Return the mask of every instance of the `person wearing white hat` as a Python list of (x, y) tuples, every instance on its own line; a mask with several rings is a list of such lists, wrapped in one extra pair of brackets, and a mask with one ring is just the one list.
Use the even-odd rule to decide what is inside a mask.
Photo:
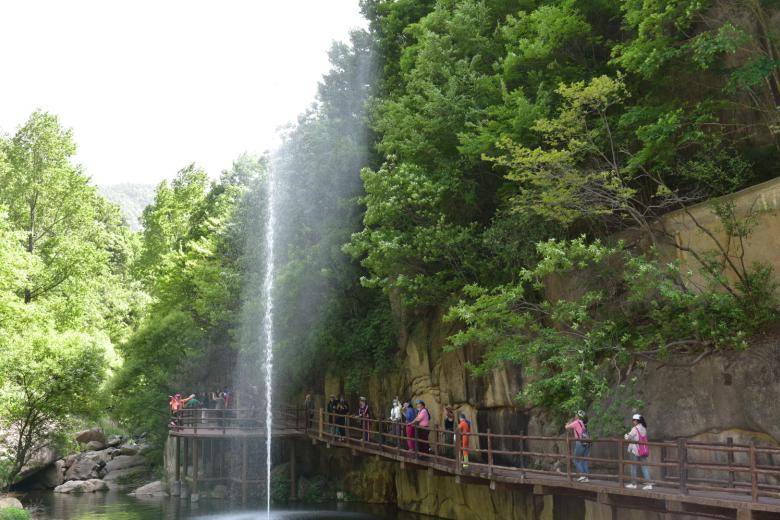
[(628, 446), (627, 450), (632, 461), (640, 463), (640, 464), (630, 464), (631, 479), (631, 483), (626, 485), (626, 488), (633, 489), (637, 489), (637, 465), (641, 466), (642, 473), (645, 483), (642, 489), (647, 490), (652, 490), (653, 486), (649, 469), (645, 463), (649, 455), (649, 447), (647, 444), (647, 425), (643, 416), (637, 413), (632, 416), (632, 428), (629, 433), (624, 435), (625, 440), (631, 441)]
[(393, 424), (393, 434), (395, 437), (395, 442), (400, 448), (401, 440), (401, 427), (403, 415), (403, 409), (402, 404), (397, 396), (393, 401), (392, 406), (390, 412), (390, 419)]
[(565, 425), (565, 429), (572, 431), (575, 439), (576, 439), (574, 455), (575, 455), (574, 462), (576, 470), (580, 475), (577, 480), (580, 482), (588, 482), (589, 466), (587, 458), (590, 454), (590, 449), (589, 434), (587, 428), (587, 424), (588, 420), (586, 414), (583, 410), (578, 410), (573, 420)]

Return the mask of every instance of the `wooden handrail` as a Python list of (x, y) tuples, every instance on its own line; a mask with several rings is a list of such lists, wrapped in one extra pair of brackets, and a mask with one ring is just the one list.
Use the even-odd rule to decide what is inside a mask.
[[(589, 476), (624, 485), (626, 468), (640, 466), (655, 468), (653, 481), (658, 485), (677, 488), (681, 494), (688, 494), (690, 490), (735, 493), (755, 502), (763, 498), (777, 498), (780, 494), (780, 488), (771, 478), (780, 476), (780, 465), (774, 466), (769, 456), (759, 465), (759, 454), (778, 454), (780, 448), (735, 444), (731, 438), (726, 443), (708, 443), (688, 440), (635, 442), (611, 437), (594, 438), (587, 440), (596, 451), (594, 455), (580, 457), (573, 454), (574, 439), (569, 435), (547, 436), (498, 433), (492, 430), (468, 433), (477, 441), (468, 448), (462, 447), (463, 436), (458, 429), (448, 430), (433, 422), (426, 429), (417, 425), (412, 429), (412, 439), (408, 438), (405, 423), (379, 418), (365, 418), (354, 415), (329, 413), (322, 409), (310, 422), (309, 410), (293, 407), (280, 407), (275, 410), (274, 419), (282, 427), (292, 427), (321, 441), (400, 459), (414, 459), (416, 464), (431, 465), (459, 475), (477, 473), (491, 479), (519, 474), (554, 475), (572, 482), (580, 475), (572, 465), (575, 460), (588, 461), (594, 470)], [(265, 428), (265, 416), (259, 409), (184, 409), (173, 416), (174, 427), (198, 435), (217, 429), (224, 433)], [(652, 450), (659, 449), (664, 453), (660, 460), (627, 460), (625, 453), (628, 445), (647, 445)], [(470, 455), (468, 468), (463, 468), (463, 454), (467, 448)], [(421, 448), (427, 430), (429, 451)], [(407, 440), (413, 441), (413, 450), (406, 449)]]

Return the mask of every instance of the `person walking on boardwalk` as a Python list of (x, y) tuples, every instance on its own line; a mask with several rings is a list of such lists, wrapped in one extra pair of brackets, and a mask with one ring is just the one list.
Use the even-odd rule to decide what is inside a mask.
[(446, 455), (448, 458), (453, 456), (455, 445), (455, 437), (454, 433), (455, 427), (455, 415), (452, 406), (446, 404), (445, 409), (444, 423), (445, 435), (444, 443)]
[(335, 417), (336, 409), (338, 405), (338, 401), (334, 395), (330, 395), (329, 400), (326, 407), (328, 428), (328, 432), (333, 435), (337, 435), (337, 429), (335, 425)]
[(181, 400), (181, 396), (180, 392), (170, 396), (169, 406), (172, 415), (177, 415), (180, 410), (181, 410), (183, 406)]
[(458, 429), (461, 435), (461, 445), (462, 449), (461, 451), (463, 459), (463, 469), (468, 468), (469, 462), (469, 453), (468, 449), (469, 445), (469, 436), (471, 432), (471, 422), (466, 417), (465, 413), (460, 413), (459, 420)]
[(221, 426), (223, 423), (222, 419), (224, 415), (225, 402), (223, 394), (221, 390), (218, 387), (216, 391), (211, 393), (211, 400), (214, 405), (215, 412), (214, 413), (214, 417), (216, 417), (216, 424)]
[(572, 421), (565, 425), (565, 429), (573, 432), (575, 440), (574, 462), (576, 470), (581, 476), (577, 479), (580, 482), (588, 482), (589, 466), (588, 462), (585, 458), (589, 457), (590, 449), (589, 434), (587, 428), (587, 417), (584, 411), (579, 410)]
[(304, 404), (304, 408), (306, 416), (306, 429), (310, 429), (312, 427), (314, 416), (315, 404), (311, 394), (307, 393), (305, 397)]
[(429, 430), (428, 429), (430, 422), (430, 414), (426, 407), (425, 402), (421, 400), (417, 400), (417, 407), (418, 411), (416, 416), (413, 421), (415, 427), (417, 439), (419, 445), (418, 447), (419, 453), (426, 454), (430, 451), (428, 443)]
[(395, 438), (392, 443), (394, 443), (400, 446), (401, 440), (401, 427), (403, 420), (403, 412), (401, 403), (397, 396), (396, 396), (393, 402), (390, 412), (390, 419), (393, 424), (393, 434)]
[(368, 406), (366, 398), (361, 396), (359, 400), (358, 417), (362, 419), (361, 423), (363, 432), (363, 441), (370, 441), (370, 423), (371, 415), (369, 406)]
[(409, 451), (415, 451), (416, 445), (414, 433), (414, 421), (416, 416), (416, 412), (409, 402), (406, 402), (402, 405), (405, 412), (406, 436), (407, 447)]
[(647, 490), (652, 490), (653, 486), (649, 469), (646, 464), (647, 459), (649, 455), (649, 447), (647, 444), (647, 425), (643, 416), (639, 414), (634, 414), (632, 418), (632, 428), (628, 433), (624, 435), (624, 439), (630, 441), (627, 449), (631, 460), (641, 464), (630, 464), (631, 483), (626, 485), (626, 488), (633, 489), (637, 489), (637, 465), (641, 466), (642, 473), (645, 483), (642, 489)]
[(344, 441), (347, 435), (345, 426), (346, 424), (346, 417), (349, 413), (349, 406), (345, 400), (344, 396), (340, 396), (340, 398), (335, 412), (337, 413), (336, 420), (339, 440)]

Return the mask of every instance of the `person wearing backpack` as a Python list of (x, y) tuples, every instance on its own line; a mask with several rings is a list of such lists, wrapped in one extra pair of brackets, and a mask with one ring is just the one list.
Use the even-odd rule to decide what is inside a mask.
[(645, 483), (642, 489), (647, 490), (653, 490), (649, 468), (645, 465), (649, 454), (649, 446), (646, 444), (648, 439), (647, 434), (647, 425), (643, 416), (635, 413), (632, 417), (632, 428), (630, 432), (624, 435), (625, 440), (631, 441), (627, 449), (632, 461), (640, 462), (642, 464), (631, 464), (631, 483), (626, 485), (626, 488), (633, 489), (637, 489), (637, 465), (641, 466), (642, 473)]
[(582, 475), (577, 480), (580, 482), (588, 482), (589, 466), (587, 460), (583, 459), (589, 457), (590, 449), (589, 434), (587, 428), (587, 416), (583, 410), (579, 410), (572, 421), (565, 425), (565, 429), (572, 431), (576, 440), (575, 442), (574, 461), (576, 471)]

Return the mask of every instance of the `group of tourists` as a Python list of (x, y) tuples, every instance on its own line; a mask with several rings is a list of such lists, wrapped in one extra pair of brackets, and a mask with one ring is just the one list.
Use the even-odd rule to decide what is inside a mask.
[(186, 397), (182, 397), (182, 393), (177, 393), (169, 397), (169, 407), (172, 414), (175, 415), (182, 410), (187, 409), (226, 409), (232, 407), (233, 395), (227, 386), (221, 389), (217, 388), (214, 392), (195, 392)]
[[(404, 446), (419, 457), (432, 452), (430, 445), (431, 415), (423, 400), (409, 401), (402, 402), (397, 396), (392, 403), (389, 417), (392, 424), (392, 435), (399, 447)], [(360, 424), (361, 436), (364, 441), (370, 441), (372, 412), (365, 397), (360, 397), (356, 415), (350, 416), (350, 407), (343, 395), (337, 399), (335, 395), (331, 395), (326, 407), (328, 427), (329, 432), (340, 441), (348, 439), (347, 422), (350, 417), (356, 418)], [(443, 444), (445, 453), (453, 457), (456, 439), (456, 427), (461, 437), (461, 450), (464, 468), (468, 466), (468, 457), (469, 435), (471, 431), (471, 422), (467, 418), (465, 413), (460, 413), (457, 418), (453, 408), (448, 404), (445, 408), (444, 425), (446, 439)]]
[[(650, 453), (649, 449), (647, 431), (647, 424), (645, 418), (639, 413), (632, 415), (632, 426), (629, 432), (624, 435), (624, 439), (628, 441), (627, 451), (631, 462), (630, 466), (631, 482), (625, 486), (630, 489), (638, 488), (637, 479), (637, 466), (640, 466), (644, 481), (643, 490), (653, 490), (653, 485), (649, 469), (646, 464)], [(574, 462), (576, 471), (581, 475), (577, 480), (581, 482), (588, 482), (589, 466), (587, 458), (590, 456), (591, 444), (590, 436), (587, 427), (588, 419), (585, 411), (579, 410), (571, 421), (565, 425), (565, 429), (572, 432), (575, 439)]]
[(233, 404), (233, 394), (226, 385), (223, 389), (218, 388), (211, 392), (198, 392), (192, 393), (185, 397), (180, 393), (169, 396), (169, 407), (172, 417), (169, 426), (172, 429), (178, 428), (177, 419), (182, 415), (182, 411), (187, 410), (201, 410), (202, 416), (205, 419), (207, 415), (207, 410), (219, 410), (212, 414), (221, 418), (224, 410), (232, 408)]

